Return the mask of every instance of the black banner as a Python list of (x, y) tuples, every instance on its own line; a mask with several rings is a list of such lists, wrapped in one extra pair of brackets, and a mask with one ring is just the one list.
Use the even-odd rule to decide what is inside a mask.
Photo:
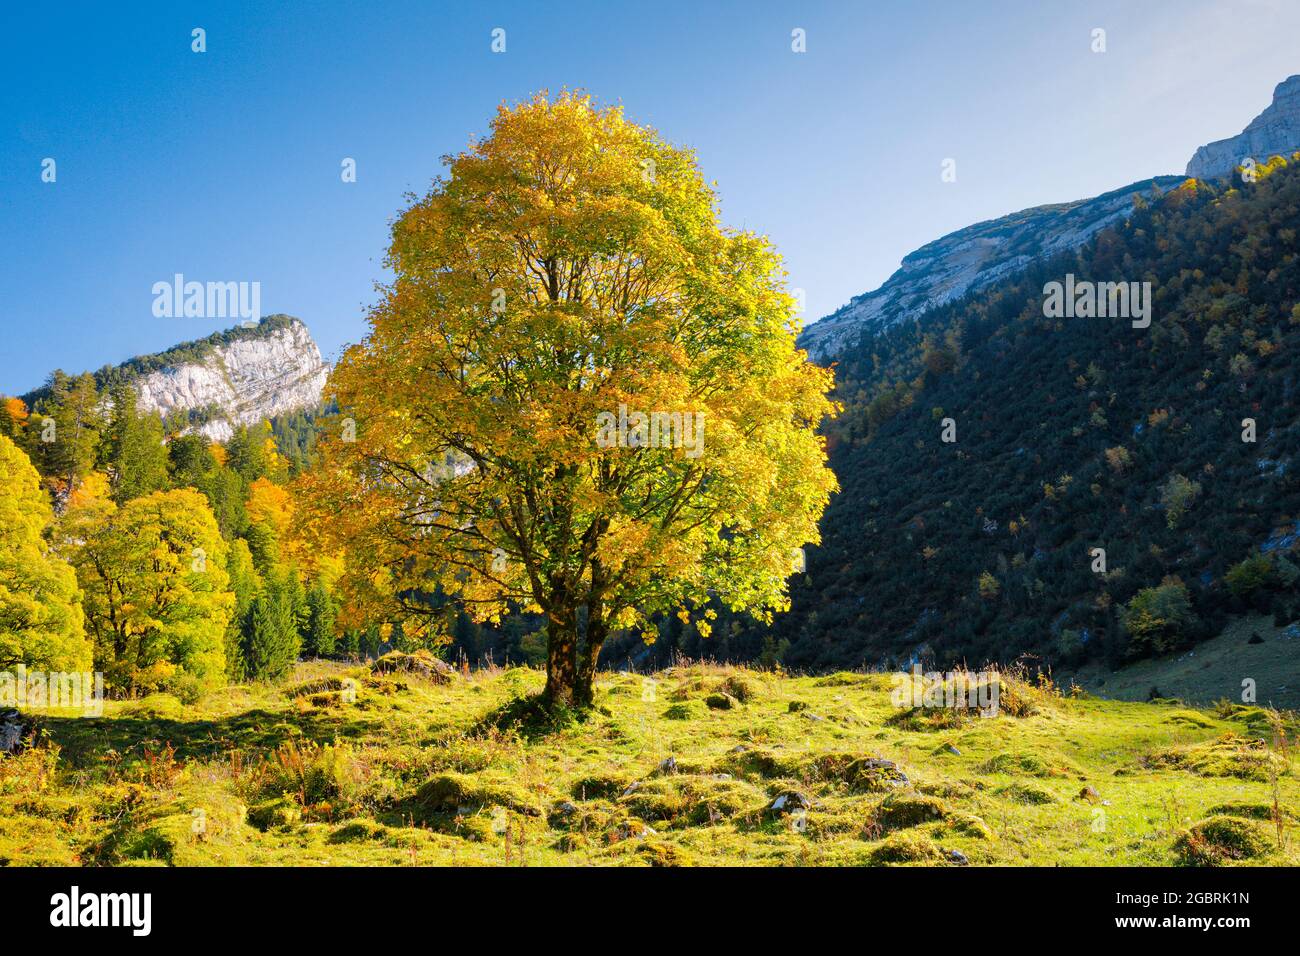
[(33, 937), (106, 940), (130, 948), (164, 942), (327, 939), (330, 945), (368, 941), (393, 932), (421, 934), (445, 922), (447, 930), (482, 925), (496, 943), (543, 938), (556, 919), (575, 922), (592, 939), (638, 939), (655, 925), (670, 935), (679, 921), (718, 920), (731, 944), (740, 937), (769, 942), (772, 929), (872, 925), (882, 932), (911, 933), (915, 939), (947, 931), (1014, 926), (1017, 932), (1045, 931), (1077, 938), (1198, 934), (1219, 941), (1287, 925), (1284, 901), (1294, 893), (1295, 872), (1280, 870), (977, 868), (933, 869), (551, 869), (64, 869), (0, 870), (0, 897), (5, 900), (6, 938), (12, 945)]

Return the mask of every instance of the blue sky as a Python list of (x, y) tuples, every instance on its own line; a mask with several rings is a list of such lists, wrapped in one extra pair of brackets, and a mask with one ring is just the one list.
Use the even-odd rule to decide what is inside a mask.
[[(748, 2), (438, 3), (202, 4), (5, 4), (0, 19), (0, 392), (21, 393), (39, 384), (51, 369), (89, 370), (210, 333), (229, 321), (154, 317), (151, 287), (179, 272), (194, 280), (261, 282), (262, 313), (289, 312), (306, 320), (328, 358), (362, 336), (391, 221), (409, 191), (423, 192), (446, 155), (483, 131), (496, 106), (544, 88), (581, 87), (697, 152), (706, 175), (718, 183), (726, 224), (768, 233), (786, 257), (791, 284), (806, 291), (809, 321), (884, 281), (907, 252), (956, 228), (1032, 205), (1086, 197), (1156, 174), (1179, 173), (1199, 144), (1235, 134), (1268, 103), (1275, 83), (1300, 70), (1300, 5), (1291, 0), (1131, 2)], [(356, 158), (358, 182), (345, 185), (339, 175), (343, 157)], [(190, 52), (192, 28), (207, 30), (207, 53)], [(506, 53), (491, 53), (491, 30), (506, 29)], [(791, 53), (790, 33), (806, 30), (807, 53)], [(1105, 54), (1089, 49), (1095, 27), (1107, 30)], [(57, 161), (57, 182), (40, 181), (45, 157)], [(957, 162), (957, 182), (941, 182), (941, 162)]]

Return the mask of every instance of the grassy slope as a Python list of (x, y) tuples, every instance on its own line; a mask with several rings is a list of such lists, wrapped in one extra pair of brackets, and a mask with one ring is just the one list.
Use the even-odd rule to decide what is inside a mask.
[[(1270, 617), (1255, 615), (1234, 622), (1217, 637), (1197, 645), (1189, 651), (1164, 658), (1140, 661), (1112, 673), (1099, 664), (1086, 668), (1072, 678), (1089, 692), (1100, 696), (1123, 700), (1147, 700), (1153, 687), (1163, 695), (1207, 704), (1220, 699), (1240, 700), (1244, 677), (1256, 681), (1256, 700), (1262, 704), (1294, 710), (1300, 708), (1300, 637), (1293, 626), (1275, 628)], [(1260, 636), (1262, 643), (1248, 643), (1254, 634)]]
[[(1226, 717), (1177, 705), (1067, 699), (1020, 686), (1035, 715), (989, 718), (902, 720), (890, 703), (888, 674), (788, 677), (707, 666), (679, 667), (660, 673), (653, 687), (637, 675), (603, 675), (599, 713), (589, 721), (535, 737), (497, 729), (485, 717), (542, 684), (542, 674), (526, 669), (472, 675), (443, 687), (414, 677), (371, 677), (364, 669), (311, 663), (299, 667), (297, 688), (234, 687), (183, 708), (171, 697), (110, 704), (103, 719), (45, 719), (45, 727), (60, 753), (41, 748), (0, 761), (0, 864), (68, 863), (488, 865), (683, 864), (856, 864), (903, 861), (945, 864), (941, 851), (958, 850), (976, 864), (1174, 864), (1179, 833), (1218, 804), (1236, 804), (1235, 817), (1265, 814), (1273, 799), (1267, 764), (1276, 761), (1281, 806), (1300, 808), (1300, 788), (1288, 763), (1244, 739), (1270, 737), (1263, 712), (1246, 708)], [(1242, 824), (1258, 845), (1247, 863), (1300, 863), (1300, 836), (1293, 831), (1282, 850), (1268, 820)], [(815, 799), (804, 824), (764, 809), (791, 788)], [(850, 758), (875, 755), (895, 761), (911, 783), (895, 786)], [(728, 710), (711, 709), (704, 700), (724, 686), (749, 700)], [(350, 673), (361, 681), (354, 704), (329, 689)], [(1077, 797), (1084, 786), (1096, 788), (1098, 806)], [(670, 754), (678, 761), (676, 774), (657, 770)], [(1244, 736), (1231, 745), (1210, 746), (1228, 733)], [(1147, 762), (1162, 751), (1175, 763)]]

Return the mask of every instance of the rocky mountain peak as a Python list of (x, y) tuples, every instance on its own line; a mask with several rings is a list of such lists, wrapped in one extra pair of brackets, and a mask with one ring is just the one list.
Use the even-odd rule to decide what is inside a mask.
[(1270, 105), (1245, 127), (1241, 134), (1204, 145), (1197, 149), (1186, 169), (1186, 175), (1202, 179), (1211, 179), (1226, 175), (1248, 157), (1262, 164), (1275, 155), (1287, 156), (1300, 149), (1300, 73), (1288, 78), (1277, 85)]
[(858, 296), (836, 312), (807, 327), (798, 341), (814, 361), (826, 363), (854, 345), (864, 331), (874, 333), (906, 320), (918, 318), (928, 310), (961, 297), (1024, 269), (1031, 262), (1081, 246), (1099, 231), (1129, 215), (1137, 198), (1176, 187), (1183, 178), (1166, 176), (1136, 183), (1094, 198), (1035, 207), (961, 229), (921, 247), (904, 258), (899, 269), (878, 289)]
[(135, 379), (139, 409), (167, 415), (178, 411), (190, 417), (191, 430), (218, 441), (228, 440), (237, 425), (252, 425), (276, 415), (319, 405), (330, 369), (305, 325), (298, 318), (270, 315), (253, 328), (235, 328), (199, 341), (178, 346), (156, 357), (138, 359), (128, 365), (143, 366)]

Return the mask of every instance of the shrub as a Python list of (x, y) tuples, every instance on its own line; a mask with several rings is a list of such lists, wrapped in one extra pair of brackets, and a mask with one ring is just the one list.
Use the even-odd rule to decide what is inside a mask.
[(1201, 491), (1201, 485), (1180, 474), (1173, 474), (1160, 489), (1160, 501), (1166, 512), (1167, 526), (1171, 529), (1176, 527), (1185, 513), (1193, 506)]
[(1186, 586), (1176, 578), (1166, 578), (1159, 587), (1141, 589), (1129, 603), (1123, 613), (1123, 622), (1132, 639), (1130, 647), (1133, 654), (1162, 654), (1174, 649), (1195, 623), (1195, 616)]
[(1212, 816), (1195, 824), (1175, 842), (1174, 851), (1183, 862), (1193, 865), (1218, 865), (1226, 861), (1235, 861), (1257, 857), (1267, 852), (1270, 845), (1266, 831), (1257, 824), (1245, 819), (1228, 816)]
[(1245, 600), (1249, 599), (1262, 589), (1268, 589), (1276, 583), (1277, 573), (1270, 559), (1263, 555), (1253, 555), (1233, 566), (1225, 575), (1225, 580), (1230, 590), (1235, 597)]
[(871, 853), (870, 860), (873, 864), (935, 863), (943, 859), (939, 849), (931, 840), (920, 834), (907, 831), (890, 836), (880, 843)]

